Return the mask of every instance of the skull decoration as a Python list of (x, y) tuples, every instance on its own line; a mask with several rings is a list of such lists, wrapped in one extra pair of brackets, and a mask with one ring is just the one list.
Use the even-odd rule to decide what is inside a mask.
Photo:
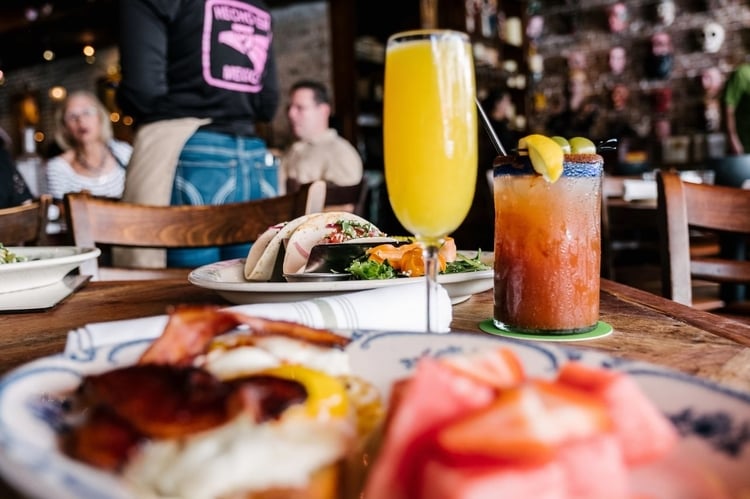
[(619, 2), (610, 6), (607, 11), (609, 28), (611, 32), (616, 33), (623, 32), (628, 26), (629, 20), (628, 9), (625, 3)]
[(708, 53), (717, 53), (721, 48), (725, 38), (725, 30), (723, 26), (716, 22), (712, 21), (705, 24), (702, 30), (701, 34), (703, 50)]
[(617, 75), (621, 74), (624, 70), (627, 64), (626, 57), (626, 51), (624, 47), (620, 46), (612, 47), (609, 53), (609, 66), (613, 74)]
[(663, 0), (658, 3), (657, 8), (657, 17), (660, 23), (666, 26), (670, 26), (674, 22), (676, 14), (676, 8), (675, 4), (673, 0)]

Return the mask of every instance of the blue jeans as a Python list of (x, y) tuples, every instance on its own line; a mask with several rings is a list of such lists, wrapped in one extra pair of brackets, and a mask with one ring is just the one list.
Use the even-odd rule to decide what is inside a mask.
[[(171, 199), (171, 205), (215, 205), (278, 196), (278, 166), (272, 161), (266, 161), (270, 157), (263, 139), (242, 137), (208, 131), (199, 130), (191, 136), (181, 151), (176, 170)], [(171, 249), (167, 251), (167, 266), (192, 268), (226, 259), (247, 257), (250, 244), (194, 249)]]

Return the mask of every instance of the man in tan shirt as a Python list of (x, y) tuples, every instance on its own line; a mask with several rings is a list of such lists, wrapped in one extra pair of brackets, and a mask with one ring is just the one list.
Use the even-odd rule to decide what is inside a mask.
[(338, 135), (335, 129), (329, 127), (331, 108), (327, 90), (324, 85), (315, 81), (303, 80), (295, 83), (290, 89), (290, 102), (287, 114), (294, 134), (298, 139), (281, 160), (280, 186), (287, 186), (287, 179), (292, 179), (301, 185), (320, 179), (342, 186), (359, 184), (363, 175), (363, 167), (361, 158), (357, 150), (346, 140)]

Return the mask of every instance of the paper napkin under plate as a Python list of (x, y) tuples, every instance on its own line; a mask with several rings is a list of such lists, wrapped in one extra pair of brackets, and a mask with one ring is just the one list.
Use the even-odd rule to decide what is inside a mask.
[[(351, 330), (410, 331), (424, 332), (426, 328), (426, 300), (425, 283), (416, 283), (311, 299), (297, 302), (239, 305), (227, 308), (252, 315), (270, 319), (291, 321), (318, 328), (332, 329), (344, 333)], [(150, 340), (160, 336), (169, 318), (165, 315), (134, 319), (90, 324), (69, 332), (65, 348), (65, 355), (77, 357), (88, 357), (97, 347)], [(439, 285), (438, 306), (438, 332), (449, 332), (452, 313), (450, 298), (444, 288)]]

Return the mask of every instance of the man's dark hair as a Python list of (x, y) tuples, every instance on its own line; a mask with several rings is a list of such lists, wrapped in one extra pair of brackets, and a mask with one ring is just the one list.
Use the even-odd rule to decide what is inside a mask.
[(317, 104), (330, 104), (330, 100), (326, 86), (322, 83), (314, 80), (299, 80), (293, 84), (290, 90), (290, 93), (294, 93), (297, 89), (310, 89), (313, 93), (313, 98)]

